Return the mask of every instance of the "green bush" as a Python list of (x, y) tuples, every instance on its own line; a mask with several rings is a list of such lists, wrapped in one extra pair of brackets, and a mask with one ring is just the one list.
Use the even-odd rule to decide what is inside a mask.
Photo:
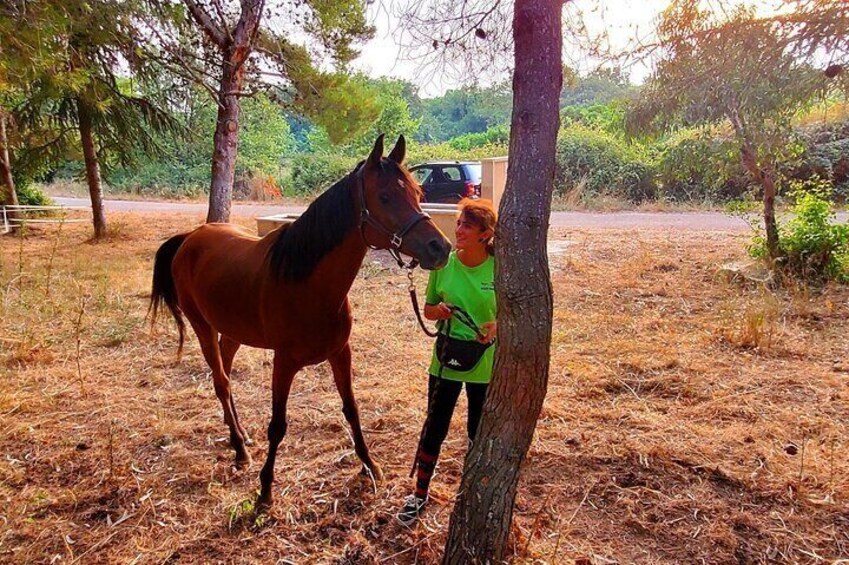
[(455, 149), (448, 142), (436, 144), (413, 144), (408, 147), (406, 165), (411, 166), (432, 161), (444, 160), (473, 161), (491, 157), (507, 156), (508, 150), (507, 145), (489, 144), (464, 150)]
[(666, 200), (675, 202), (712, 201), (723, 201), (740, 198), (752, 188), (741, 163), (739, 149), (731, 140), (715, 132), (691, 129), (678, 132), (663, 142), (659, 148), (660, 154), (657, 164), (657, 179), (662, 197)]
[(16, 186), (16, 191), (20, 205), (35, 206), (44, 206), (51, 205), (52, 201), (40, 190), (30, 183), (21, 183)]
[(320, 193), (350, 172), (358, 162), (356, 158), (335, 155), (303, 154), (291, 158), (288, 164), (289, 174), (283, 183), (285, 193), (301, 196), (310, 196)]
[(833, 197), (839, 202), (849, 202), (849, 138), (842, 138), (820, 143), (810, 142), (802, 158), (802, 163), (794, 175), (802, 178), (814, 176), (831, 181), (834, 187)]
[(565, 127), (576, 124), (613, 134), (618, 134), (620, 138), (624, 136), (625, 104), (623, 100), (613, 100), (606, 103), (597, 103), (586, 105), (571, 105), (561, 108), (560, 112), (561, 124)]
[[(359, 160), (368, 156), (364, 155), (357, 158), (341, 155), (317, 154), (301, 154), (288, 159), (284, 166), (289, 171), (283, 180), (284, 193), (297, 196), (310, 196), (322, 191), (351, 171)], [(416, 144), (409, 144), (405, 163), (408, 167), (427, 162), (441, 160), (475, 161), (483, 158), (507, 155), (507, 147), (491, 144), (466, 150), (454, 149), (449, 143), (431, 144)]]
[(639, 149), (607, 133), (576, 124), (560, 130), (557, 143), (557, 166), (555, 180), (555, 191), (562, 196), (577, 186), (583, 187), (582, 198), (589, 199), (598, 196), (612, 196), (637, 203), (656, 198), (657, 189), (654, 182), (654, 171), (650, 158)]
[[(779, 242), (781, 257), (779, 265), (785, 273), (803, 280), (818, 282), (833, 280), (841, 282), (849, 282), (849, 225), (834, 223), (835, 216), (832, 204), (828, 197), (832, 190), (830, 181), (814, 178), (807, 181), (791, 181), (788, 195), (794, 202), (791, 209), (793, 216), (787, 223), (779, 227)], [(750, 248), (750, 253), (756, 257), (766, 257), (765, 239), (759, 234)]]
[(465, 134), (452, 138), (447, 142), (449, 146), (456, 150), (465, 152), (488, 146), (506, 146), (509, 142), (510, 129), (507, 124), (490, 127), (483, 132)]
[(52, 201), (38, 188), (33, 183), (36, 178), (44, 174), (46, 167), (35, 162), (25, 163), (13, 163), (12, 172), (12, 176), (19, 205), (36, 206), (43, 206), (52, 204)]
[(110, 187), (115, 190), (142, 195), (147, 195), (173, 197), (192, 197), (199, 196), (207, 192), (210, 184), (211, 168), (209, 162), (184, 164), (178, 161), (167, 162), (159, 161), (146, 161), (133, 168), (120, 168), (108, 173), (106, 179)]

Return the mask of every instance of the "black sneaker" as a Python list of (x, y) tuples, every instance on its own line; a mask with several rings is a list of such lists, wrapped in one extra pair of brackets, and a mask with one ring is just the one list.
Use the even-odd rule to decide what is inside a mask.
[(424, 508), (427, 502), (427, 497), (421, 498), (415, 495), (408, 495), (404, 501), (404, 505), (396, 517), (399, 523), (405, 526), (410, 526), (418, 519)]

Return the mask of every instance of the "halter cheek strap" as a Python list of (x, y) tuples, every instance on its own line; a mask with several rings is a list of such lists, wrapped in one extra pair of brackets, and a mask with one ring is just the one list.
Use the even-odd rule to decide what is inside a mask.
[(359, 230), (364, 243), (371, 249), (382, 249), (368, 242), (365, 233), (366, 224), (370, 226), (388, 238), (389, 246), (385, 248), (396, 261), (399, 267), (411, 269), (418, 265), (418, 261), (414, 258), (405, 264), (400, 255), (400, 250), (403, 243), (403, 238), (420, 222), (431, 218), (428, 214), (421, 212), (415, 212), (397, 231), (393, 232), (388, 229), (369, 212), (365, 196), (364, 180), (361, 172), (357, 175), (360, 210)]

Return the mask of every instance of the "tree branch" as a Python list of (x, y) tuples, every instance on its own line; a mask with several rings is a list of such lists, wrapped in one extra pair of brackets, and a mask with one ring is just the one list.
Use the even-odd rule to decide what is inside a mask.
[(233, 36), (233, 44), (235, 47), (230, 63), (237, 69), (245, 62), (250, 54), (254, 42), (259, 29), (259, 24), (264, 6), (265, 0), (243, 0), (241, 16), (236, 26)]
[[(164, 57), (156, 55), (152, 52), (147, 55), (152, 58), (179, 76), (183, 77), (204, 88), (219, 107), (223, 107), (217, 93), (204, 79), (202, 75), (205, 74), (210, 78), (215, 78), (187, 61), (180, 55), (178, 47), (171, 46), (165, 50), (171, 57)], [(153, 32), (162, 44), (166, 45), (165, 39), (157, 29), (153, 27)]]
[(198, 23), (210, 40), (222, 49), (226, 48), (228, 41), (227, 37), (220, 27), (215, 24), (209, 14), (199, 5), (193, 0), (183, 0), (195, 20)]
[(220, 0), (212, 0), (212, 4), (216, 11), (223, 25), (223, 29), (229, 41), (232, 42), (233, 38), (228, 25), (227, 24), (228, 19), (227, 18), (223, 7), (221, 4)]

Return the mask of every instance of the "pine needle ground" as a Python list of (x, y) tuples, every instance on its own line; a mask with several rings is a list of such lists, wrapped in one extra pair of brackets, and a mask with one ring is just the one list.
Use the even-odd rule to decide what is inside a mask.
[[(23, 238), (3, 236), (0, 269), (0, 561), (11, 563), (429, 563), (438, 562), (466, 450), (462, 400), (434, 480), (433, 501), (420, 525), (408, 530), (392, 519), (411, 483), (407, 476), (424, 413), (429, 341), (419, 332), (406, 296), (406, 277), (371, 254), (353, 287), (355, 388), (368, 441), (387, 475), (380, 485), (361, 475), (328, 366), (311, 367), (297, 375), (289, 405), (289, 429), (278, 458), (274, 509), (258, 516), (253, 506), (270, 410), (271, 353), (244, 347), (235, 358), (234, 399), (253, 438), (254, 467), (237, 473), (208, 370), (191, 335), (182, 362), (175, 365), (176, 330), (163, 320), (152, 335), (145, 322), (153, 254), (163, 239), (203, 221), (191, 215), (113, 216), (109, 240), (94, 245), (84, 224), (29, 229)], [(833, 563), (849, 558), (849, 292), (846, 288), (771, 290), (728, 283), (717, 273), (720, 264), (743, 256), (746, 238), (740, 234), (597, 230), (552, 232), (559, 252), (552, 256), (555, 311), (549, 393), (523, 472), (510, 551), (515, 563)], [(416, 282), (423, 293), (426, 277), (419, 272)]]

